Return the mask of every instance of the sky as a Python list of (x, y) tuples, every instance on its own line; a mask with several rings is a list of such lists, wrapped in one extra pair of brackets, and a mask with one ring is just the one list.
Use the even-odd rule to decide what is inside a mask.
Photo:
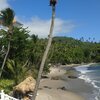
[[(100, 41), (100, 4), (100, 0), (58, 0), (58, 2), (56, 6), (56, 14), (54, 32), (54, 36), (63, 36), (72, 37), (78, 39), (82, 38), (83, 36), (85, 40), (87, 40), (91, 37), (91, 41), (95, 38), (94, 42), (95, 41)], [(16, 20), (22, 23), (24, 27), (28, 27), (29, 31), (30, 29), (30, 34), (35, 34), (42, 38), (44, 38), (48, 36), (50, 25), (52, 11), (50, 6), (49, 5), (49, 0), (0, 0), (0, 10), (9, 7), (13, 9), (15, 13), (15, 16)]]

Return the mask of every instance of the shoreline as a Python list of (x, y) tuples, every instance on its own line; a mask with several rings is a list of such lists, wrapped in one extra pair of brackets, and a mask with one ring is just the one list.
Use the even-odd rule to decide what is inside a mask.
[[(97, 81), (95, 77), (94, 79), (92, 78), (96, 75), (93, 76), (91, 76), (93, 73), (97, 74), (96, 73), (94, 68), (99, 65), (100, 65), (100, 63), (91, 63), (89, 64), (77, 67), (76, 66), (76, 70), (81, 72), (80, 77), (79, 75), (79, 79), (81, 79), (85, 81), (85, 83), (90, 85), (92, 90), (91, 89), (92, 93), (88, 96), (87, 95), (84, 97), (90, 97), (91, 95), (91, 98), (89, 99), (87, 98), (86, 100), (99, 100), (100, 98), (100, 86), (97, 84), (98, 80)], [(90, 68), (91, 70), (89, 70)], [(87, 75), (91, 75), (89, 76)], [(92, 65), (92, 66), (91, 67), (91, 65)], [(92, 68), (93, 68), (94, 69), (92, 69)], [(89, 93), (90, 93), (90, 92), (89, 91)]]
[[(79, 78), (78, 77), (77, 75), (79, 74), (78, 71), (75, 70), (74, 67), (83, 66), (81, 65), (72, 64), (67, 66), (66, 65), (62, 65), (58, 67), (59, 66), (51, 67), (50, 69), (50, 73), (48, 73), (47, 78), (43, 78), (41, 81), (38, 93), (40, 95), (37, 95), (37, 99), (35, 100), (40, 100), (41, 97), (41, 100), (45, 100), (43, 99), (47, 100), (95, 100), (93, 99), (92, 99), (93, 89), (93, 87), (89, 84), (85, 82), (86, 81)], [(68, 76), (66, 74), (66, 70), (72, 70), (72, 75), (74, 71), (74, 75), (72, 76), (76, 75), (76, 77), (72, 78), (68, 78)], [(64, 96), (61, 96), (62, 95)]]

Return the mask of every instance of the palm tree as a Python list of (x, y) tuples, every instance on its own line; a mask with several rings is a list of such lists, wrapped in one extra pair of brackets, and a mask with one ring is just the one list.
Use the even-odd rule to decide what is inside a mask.
[(52, 17), (50, 30), (48, 38), (48, 41), (47, 46), (45, 51), (41, 62), (39, 71), (37, 80), (35, 88), (34, 93), (32, 100), (35, 100), (37, 93), (40, 82), (42, 73), (44, 68), (44, 65), (46, 61), (49, 50), (52, 42), (52, 37), (54, 26), (55, 12), (55, 8), (56, 0), (50, 0), (50, 5), (52, 8)]
[(6, 54), (4, 58), (4, 60), (1, 67), (0, 74), (0, 79), (4, 68), (4, 64), (5, 65), (10, 49), (10, 42), (13, 31), (13, 23), (14, 17), (15, 15), (13, 10), (9, 8), (7, 8), (1, 11), (2, 19), (2, 25), (8, 27), (8, 35), (7, 33), (9, 41), (8, 44), (8, 46)]
[(7, 60), (6, 64), (7, 62), (7, 67), (10, 73), (10, 77), (12, 77), (14, 81), (14, 85), (16, 85), (24, 79), (29, 69), (30, 71), (30, 68), (26, 67), (25, 69), (25, 66), (20, 67), (21, 65), (17, 62), (13, 60), (9, 59), (7, 59)]

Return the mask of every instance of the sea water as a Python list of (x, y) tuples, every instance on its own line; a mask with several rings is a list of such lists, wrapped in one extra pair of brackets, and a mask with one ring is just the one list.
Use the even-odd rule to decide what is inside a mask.
[(94, 100), (100, 100), (100, 64), (87, 64), (89, 65), (84, 65), (77, 67), (76, 66), (76, 70), (81, 72), (81, 75), (80, 73), (79, 78), (84, 80), (88, 83), (92, 85), (94, 88), (93, 92), (94, 98)]

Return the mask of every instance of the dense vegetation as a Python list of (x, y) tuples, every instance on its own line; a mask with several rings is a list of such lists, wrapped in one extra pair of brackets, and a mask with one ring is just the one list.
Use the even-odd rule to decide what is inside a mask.
[(76, 40), (72, 38), (62, 37), (56, 37), (53, 39), (53, 43), (52, 45), (53, 51), (52, 49), (53, 54), (51, 59), (50, 62), (55, 63), (67, 64), (74, 63), (85, 63), (96, 62), (100, 62), (100, 43), (85, 41), (87, 42), (80, 40)]
[[(21, 81), (28, 75), (33, 75), (34, 78), (38, 77), (37, 76), (37, 74), (40, 64), (44, 51), (46, 47), (47, 41), (47, 39), (39, 39), (38, 36), (34, 35), (35, 34), (31, 35), (27, 34), (30, 32), (26, 29), (21, 27), (19, 28), (14, 28), (13, 34), (12, 38), (10, 38), (11, 45), (9, 54), (7, 59), (6, 64), (3, 71), (2, 78), (5, 79), (10, 79), (14, 80), (14, 84), (17, 84)], [(55, 64), (59, 64), (57, 63), (63, 64), (80, 63), (99, 62), (100, 62), (100, 43), (89, 42), (89, 41), (84, 42), (81, 40), (76, 40), (72, 38), (64, 37), (54, 37), (53, 40), (51, 48), (49, 53), (48, 58), (45, 65), (44, 72), (47, 72), (49, 68), (48, 63)], [(6, 31), (2, 30), (0, 32), (0, 66), (2, 66), (2, 64), (5, 54), (7, 50), (7, 45), (9, 41), (9, 37)]]

